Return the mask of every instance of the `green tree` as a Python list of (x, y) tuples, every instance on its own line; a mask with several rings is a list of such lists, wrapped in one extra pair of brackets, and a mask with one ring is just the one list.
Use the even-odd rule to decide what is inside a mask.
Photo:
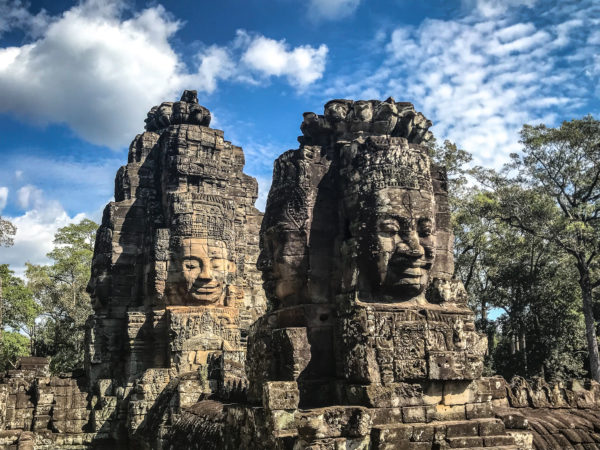
[(0, 215), (0, 247), (5, 246), (5, 247), (12, 246), (14, 242), (13, 238), (16, 233), (16, 228), (10, 221), (3, 219)]
[(30, 355), (30, 339), (19, 332), (15, 331), (4, 331), (3, 338), (0, 348), (0, 371), (4, 371), (9, 369), (13, 369), (18, 358), (22, 356), (26, 356)]
[[(507, 377), (517, 374), (528, 377), (535, 375), (550, 379), (561, 379), (565, 377), (582, 375), (583, 361), (580, 356), (574, 359), (570, 355), (585, 348), (582, 316), (577, 306), (580, 299), (575, 280), (574, 271), (563, 252), (554, 245), (538, 237), (532, 237), (520, 230), (499, 222), (492, 225), (488, 246), (481, 262), (486, 269), (486, 289), (479, 295), (487, 304), (506, 311), (497, 324), (500, 333), (497, 337), (498, 345), (491, 349), (492, 364), (499, 373)], [(502, 352), (502, 345), (511, 350), (507, 354)]]
[(10, 270), (8, 264), (0, 264), (0, 278), (3, 288), (3, 304), (4, 308), (3, 321), (3, 326), (8, 327), (16, 331), (20, 331), (30, 335), (33, 328), (35, 319), (38, 315), (40, 311), (40, 307), (34, 300), (33, 294), (21, 278), (14, 276), (14, 272)]
[[(581, 376), (583, 364), (581, 350), (585, 347), (582, 330), (583, 324), (581, 313), (576, 306), (580, 300), (572, 266), (561, 249), (539, 237), (532, 237), (522, 230), (513, 227), (487, 213), (493, 192), (472, 186), (455, 212), (455, 275), (462, 280), (468, 292), (471, 306), (476, 313), (478, 330), (488, 333), (490, 355), (486, 361), (488, 373), (499, 373), (507, 377), (517, 374), (523, 376), (537, 375), (549, 379), (561, 379), (571, 376)], [(504, 311), (504, 315), (495, 321), (488, 320), (488, 312), (492, 309)]]
[[(14, 242), (13, 238), (16, 233), (16, 228), (10, 221), (3, 219), (0, 215), (0, 247), (5, 247), (12, 246)], [(0, 346), (3, 342), (3, 315), (4, 309), (3, 286), (3, 281), (0, 276)]]
[(513, 154), (511, 163), (507, 165), (501, 177), (490, 180), (495, 188), (489, 194), (489, 213), (515, 228), (552, 244), (570, 256), (573, 266), (577, 273), (585, 322), (587, 347), (591, 377), (600, 382), (600, 362), (593, 309), (593, 290), (600, 285), (598, 257), (600, 241), (600, 122), (589, 116), (581, 119), (565, 122), (558, 128), (549, 128), (544, 125), (533, 126), (525, 125), (521, 132), (521, 141), (524, 145), (522, 154)]
[[(540, 375), (548, 379), (562, 379), (582, 375), (583, 367), (582, 349), (585, 348), (582, 314), (576, 306), (580, 300), (572, 266), (562, 250), (543, 238), (533, 237), (487, 213), (494, 202), (492, 194), (504, 178), (493, 170), (478, 168), (468, 169), (472, 156), (447, 140), (442, 146), (435, 144), (430, 148), (433, 161), (447, 168), (454, 235), (455, 275), (462, 280), (468, 292), (471, 306), (476, 313), (478, 329), (487, 333), (491, 352), (486, 362), (488, 373), (500, 373), (508, 377), (517, 374), (524, 376)], [(488, 320), (488, 312), (492, 309), (506, 312), (498, 321)]]
[(55, 372), (66, 372), (81, 368), (83, 364), (84, 323), (91, 312), (90, 299), (85, 289), (89, 279), (95, 236), (98, 225), (89, 219), (85, 219), (79, 223), (69, 225), (58, 230), (54, 240), (55, 247), (47, 256), (53, 261), (51, 265), (43, 266), (28, 264), (26, 273), (29, 287), (42, 308), (43, 322), (39, 328), (36, 338), (36, 353), (51, 356), (51, 369)]
[(454, 216), (457, 213), (469, 191), (469, 180), (472, 170), (468, 167), (472, 160), (472, 155), (468, 152), (460, 148), (453, 142), (446, 140), (441, 146), (434, 140), (429, 144), (431, 160), (437, 165), (445, 169), (448, 180), (449, 202)]
[(7, 264), (0, 264), (0, 283), (2, 287), (2, 304), (3, 308), (2, 325), (2, 340), (0, 344), (0, 368), (4, 369), (14, 365), (18, 357), (29, 354), (30, 348), (30, 340), (34, 327), (35, 319), (39, 313), (39, 306), (35, 301), (32, 293), (26, 286), (23, 280), (15, 276)]

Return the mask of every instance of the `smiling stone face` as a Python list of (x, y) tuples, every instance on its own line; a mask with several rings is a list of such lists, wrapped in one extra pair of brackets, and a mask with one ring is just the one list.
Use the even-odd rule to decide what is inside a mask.
[(292, 296), (301, 294), (304, 283), (302, 275), (306, 270), (306, 243), (306, 239), (301, 232), (285, 223), (280, 223), (266, 229), (262, 237), (262, 249), (256, 266), (262, 271), (265, 291), (275, 301), (284, 301)]
[(204, 238), (184, 238), (174, 255), (170, 271), (172, 275), (173, 282), (177, 287), (172, 295), (169, 295), (168, 304), (196, 305), (222, 303), (224, 302), (228, 286), (237, 269), (234, 262), (229, 259), (227, 249), (223, 241), (209, 241)]
[(373, 193), (372, 200), (376, 211), (368, 222), (358, 230), (359, 250), (358, 255), (360, 272), (359, 289), (361, 296), (376, 296), (382, 299), (407, 300), (423, 296), (429, 280), (429, 274), (435, 258), (434, 209), (433, 196), (428, 192), (397, 188), (387, 188)]
[(346, 273), (344, 277), (347, 291), (357, 291), (360, 300), (374, 302), (394, 302), (414, 300), (420, 303), (425, 302), (425, 292), (430, 280), (430, 274), (436, 257), (436, 203), (429, 161), (425, 148), (409, 144), (403, 138), (369, 138), (365, 140), (358, 139), (342, 148), (343, 169), (344, 209), (343, 214), (347, 223), (345, 251), (348, 261), (344, 266)]

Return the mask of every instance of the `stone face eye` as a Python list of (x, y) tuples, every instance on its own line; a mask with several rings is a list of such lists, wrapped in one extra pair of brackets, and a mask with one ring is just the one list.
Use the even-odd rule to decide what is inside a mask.
[(199, 268), (199, 262), (194, 260), (188, 260), (184, 262), (184, 268), (188, 270), (193, 270)]
[(414, 222), (407, 218), (399, 217), (395, 217), (393, 218), (387, 218), (380, 221), (379, 222), (377, 227), (379, 232), (386, 233), (395, 234), (399, 234), (404, 235), (409, 233), (414, 227)]
[(400, 230), (400, 225), (397, 220), (393, 219), (383, 219), (385, 220), (380, 221), (378, 225), (378, 229), (380, 232), (389, 233), (398, 233)]

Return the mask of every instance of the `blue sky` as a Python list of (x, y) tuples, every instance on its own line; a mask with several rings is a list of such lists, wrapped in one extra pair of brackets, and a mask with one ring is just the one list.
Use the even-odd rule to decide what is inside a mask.
[(477, 164), (498, 168), (511, 152), (519, 150), (518, 131), (524, 122), (554, 124), (590, 113), (600, 118), (600, 3), (596, 0), (563, 1), (531, 0), (458, 0), (454, 1), (362, 0), (245, 0), (148, 2), (115, 0), (59, 1), (31, 1), (0, 0), (0, 213), (19, 227), (14, 248), (0, 250), (0, 263), (9, 263), (20, 273), (25, 262), (44, 263), (55, 229), (87, 216), (98, 221), (104, 205), (112, 199), (115, 171), (126, 162), (127, 148), (135, 134), (142, 132), (146, 110), (164, 100), (177, 100), (183, 89), (198, 89), (200, 102), (214, 113), (212, 126), (225, 130), (225, 137), (246, 150), (246, 172), (258, 178), (261, 189), (259, 207), (263, 208), (270, 181), (273, 160), (286, 149), (295, 148), (303, 111), (322, 112), (322, 105), (331, 98), (384, 99), (391, 96), (400, 101), (410, 101), (435, 124), (432, 130), (439, 140), (450, 139), (474, 154)]

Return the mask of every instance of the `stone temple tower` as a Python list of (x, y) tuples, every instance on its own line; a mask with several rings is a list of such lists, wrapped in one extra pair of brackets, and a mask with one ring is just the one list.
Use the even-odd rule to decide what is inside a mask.
[[(247, 370), (250, 384), (248, 399), (275, 410), (297, 409), (294, 420), (298, 448), (319, 448), (327, 442), (318, 439), (319, 433), (342, 423), (347, 431), (335, 430), (322, 438), (340, 438), (341, 448), (361, 448), (376, 438), (368, 428), (376, 424), (385, 435), (387, 427), (408, 421), (428, 423), (434, 417), (464, 419), (465, 405), (455, 408), (451, 396), (467, 399), (470, 382), (481, 377), (487, 339), (475, 330), (474, 317), (467, 305), (463, 285), (453, 278), (452, 234), (445, 171), (431, 163), (426, 143), (432, 136), (428, 129), (431, 123), (409, 103), (396, 102), (391, 98), (384, 101), (332, 100), (325, 105), (324, 115), (306, 113), (301, 127), (300, 148), (283, 153), (275, 162), (273, 181), (261, 230), (261, 253), (258, 262), (272, 309), (254, 327), (249, 340)], [(462, 408), (463, 414), (443, 415)]]
[[(244, 156), (242, 149), (224, 140), (222, 131), (209, 128), (211, 116), (207, 109), (199, 105), (195, 91), (185, 91), (179, 102), (165, 102), (148, 113), (145, 132), (136, 136), (131, 145), (127, 164), (119, 169), (115, 182), (115, 200), (106, 206), (96, 241), (91, 278), (88, 288), (93, 302), (94, 314), (88, 322), (86, 368), (90, 383), (105, 395), (106, 385), (121, 402), (153, 402), (152, 398), (128, 395), (128, 390), (148, 379), (155, 385), (163, 385), (181, 374), (206, 372), (211, 364), (229, 364), (228, 375), (244, 385), (243, 365), (247, 332), (251, 323), (264, 312), (266, 304), (256, 263), (258, 252), (258, 232), (263, 215), (253, 206), (257, 196), (257, 181), (243, 172)], [(140, 406), (137, 415), (143, 417), (144, 407)]]
[[(426, 130), (431, 124), (409, 102), (333, 100), (326, 105), (324, 115), (305, 113), (300, 148), (283, 154), (275, 163), (274, 176), (263, 223), (259, 266), (263, 271), (265, 290), (274, 307), (252, 338), (251, 355), (255, 347), (265, 354), (263, 347), (274, 349), (272, 358), (248, 359), (251, 377), (250, 396), (261, 397), (261, 379), (288, 378), (297, 382), (300, 390), (300, 404), (304, 406), (349, 403), (369, 404), (372, 389), (392, 395), (396, 383), (415, 381), (472, 380), (481, 376), (483, 355), (486, 349), (485, 339), (474, 331), (473, 314), (466, 306), (466, 297), (460, 283), (453, 279), (452, 235), (444, 171), (431, 163), (425, 143), (432, 135)], [(281, 355), (278, 348), (293, 348), (294, 352)]]

